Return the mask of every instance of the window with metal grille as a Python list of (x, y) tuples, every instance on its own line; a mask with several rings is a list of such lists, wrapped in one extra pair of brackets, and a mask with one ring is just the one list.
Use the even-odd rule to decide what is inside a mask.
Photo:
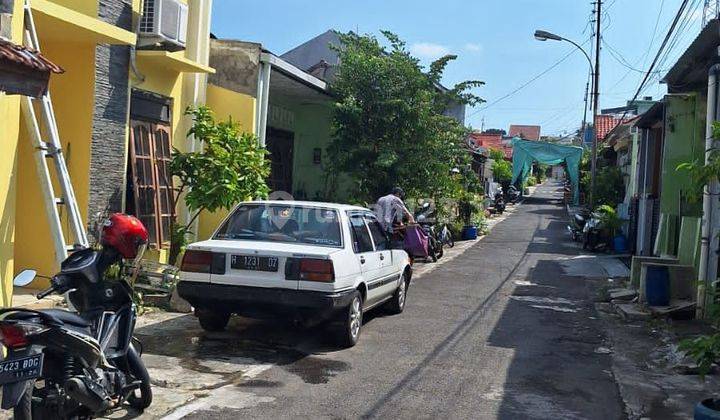
[(134, 213), (143, 223), (149, 231), (149, 244), (157, 248), (165, 248), (169, 246), (171, 237), (172, 221), (175, 215), (175, 209), (173, 205), (173, 182), (169, 167), (171, 156), (171, 143), (170, 128), (167, 124), (139, 121), (131, 121), (130, 162), (130, 172), (134, 203)]

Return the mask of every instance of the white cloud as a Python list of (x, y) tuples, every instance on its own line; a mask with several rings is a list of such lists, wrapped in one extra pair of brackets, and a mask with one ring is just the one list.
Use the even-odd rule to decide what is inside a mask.
[(468, 43), (464, 45), (464, 49), (467, 51), (477, 53), (481, 52), (483, 50), (483, 46), (481, 44), (477, 43)]
[(431, 60), (437, 59), (441, 57), (450, 53), (449, 48), (443, 45), (432, 43), (420, 42), (422, 43), (415, 43), (410, 45), (410, 50), (411, 54), (419, 58)]

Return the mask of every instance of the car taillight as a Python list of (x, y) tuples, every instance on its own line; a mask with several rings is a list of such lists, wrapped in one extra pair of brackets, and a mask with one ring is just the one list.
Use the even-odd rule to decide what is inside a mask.
[(223, 274), (225, 273), (225, 254), (219, 253), (214, 253), (210, 251), (194, 250), (186, 250), (181, 265), (181, 271), (188, 272), (202, 273)]
[(335, 279), (333, 262), (330, 260), (310, 258), (293, 258), (287, 260), (286, 267), (286, 279), (321, 282), (333, 282)]

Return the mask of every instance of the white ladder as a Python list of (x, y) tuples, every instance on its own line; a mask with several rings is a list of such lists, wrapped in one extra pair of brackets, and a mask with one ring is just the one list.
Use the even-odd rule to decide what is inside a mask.
[[(54, 246), (55, 256), (58, 263), (63, 261), (67, 256), (69, 251), (82, 247), (87, 247), (89, 243), (81, 217), (61, 146), (57, 124), (49, 91), (37, 98), (26, 96), (22, 98), (22, 108), (27, 128), (31, 138), (33, 149), (33, 153), (36, 164)], [(25, 45), (29, 48), (40, 51), (36, 30), (31, 9), (30, 0), (25, 0), (24, 4), (25, 24)], [(69, 226), (69, 231), (73, 238), (73, 243), (67, 243), (61, 222), (60, 211), (61, 206), (66, 209)], [(60, 197), (56, 195), (48, 164), (49, 160), (53, 160), (57, 183), (60, 188)], [(39, 112), (48, 140), (43, 140), (43, 135), (38, 117)]]

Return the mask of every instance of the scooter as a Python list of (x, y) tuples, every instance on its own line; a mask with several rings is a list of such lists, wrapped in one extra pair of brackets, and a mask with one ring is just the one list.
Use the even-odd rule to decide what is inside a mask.
[(506, 204), (502, 190), (498, 190), (496, 193), (494, 198), (493, 211), (496, 214), (501, 214), (505, 211), (506, 207)]
[[(15, 419), (72, 419), (96, 417), (119, 408), (126, 402), (135, 409), (143, 410), (152, 403), (150, 377), (140, 357), (140, 352), (133, 341), (133, 333), (137, 316), (131, 284), (136, 276), (145, 245), (140, 244), (131, 268), (124, 264), (123, 251), (111, 246), (104, 246), (100, 251), (90, 248), (76, 251), (61, 263), (61, 271), (50, 279), (51, 286), (37, 295), (39, 300), (53, 293), (67, 294), (69, 301), (79, 312), (56, 309), (34, 311), (21, 308), (5, 308), (0, 310), (0, 341), (7, 350), (7, 356), (0, 364), (0, 384), (2, 388), (2, 409), (13, 409)], [(32, 269), (20, 273), (13, 282), (16, 286), (28, 285), (37, 275)], [(142, 225), (137, 219), (122, 215), (113, 215), (109, 220), (117, 224), (122, 223), (121, 217), (130, 218), (136, 223)], [(115, 280), (109, 280), (108, 272), (116, 269), (119, 274)]]
[(568, 224), (567, 228), (570, 233), (572, 237), (573, 241), (578, 242), (583, 236), (583, 231), (587, 221), (591, 215), (589, 211), (585, 210), (581, 210), (581, 211), (572, 215)]
[(430, 202), (425, 202), (416, 212), (414, 216), (417, 223), (422, 229), (428, 237), (428, 253), (433, 262), (435, 262), (444, 255), (443, 242), (438, 240), (438, 234), (435, 228), (436, 223), (434, 218), (435, 210), (431, 205)]
[(586, 222), (583, 228), (583, 250), (598, 251), (611, 247), (611, 238), (609, 238), (606, 232), (607, 230), (605, 227), (601, 217), (597, 212), (593, 212), (590, 218)]
[(520, 193), (517, 188), (513, 185), (510, 185), (508, 188), (506, 194), (505, 192), (507, 202), (514, 204), (518, 201), (520, 197)]

